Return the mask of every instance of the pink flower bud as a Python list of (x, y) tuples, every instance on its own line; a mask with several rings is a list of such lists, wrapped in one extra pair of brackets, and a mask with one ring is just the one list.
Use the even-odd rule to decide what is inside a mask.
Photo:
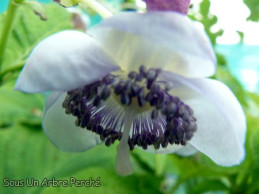
[(148, 13), (150, 11), (173, 11), (178, 12), (183, 14), (187, 14), (190, 2), (190, 0), (144, 0), (146, 3)]

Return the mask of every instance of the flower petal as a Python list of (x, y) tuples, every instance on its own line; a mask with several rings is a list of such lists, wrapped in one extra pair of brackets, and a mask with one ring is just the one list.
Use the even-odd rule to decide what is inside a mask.
[(245, 155), (245, 151), (244, 146), (246, 126), (245, 117), (242, 109), (238, 101), (229, 89), (223, 84), (215, 80), (201, 78), (195, 79), (188, 79), (169, 73), (164, 72), (161, 76), (164, 80), (173, 82), (174, 86), (172, 93), (176, 96), (180, 97), (185, 104), (189, 105), (194, 110), (194, 114), (197, 119), (197, 124), (198, 128), (193, 137), (189, 143), (197, 149), (205, 154), (218, 164), (224, 166), (230, 166), (238, 164), (242, 161)]
[(180, 155), (183, 156), (189, 156), (194, 154), (198, 152), (197, 149), (196, 149), (192, 146), (189, 144), (188, 144), (185, 146), (180, 148), (180, 149), (175, 153)]
[(45, 92), (48, 94), (45, 94), (45, 97), (47, 97), (47, 99), (45, 103), (44, 110), (44, 115), (49, 109), (49, 108), (53, 106), (54, 103), (55, 105), (55, 103), (60, 97), (60, 96), (64, 94), (64, 92), (56, 91), (52, 91), (54, 92)]
[(72, 152), (79, 152), (87, 150), (101, 143), (99, 136), (85, 129), (77, 127), (75, 124), (76, 119), (74, 116), (65, 114), (65, 110), (62, 107), (62, 103), (65, 98), (66, 93), (62, 93), (58, 98), (57, 93), (53, 93), (55, 94), (51, 94), (47, 101), (48, 102), (46, 105), (42, 125), (43, 123), (43, 129), (45, 134), (56, 147), (63, 151)]
[(143, 64), (149, 67), (160, 68), (188, 77), (204, 77), (212, 75), (215, 71), (215, 56), (209, 40), (204, 31), (186, 17), (180, 14), (171, 12), (151, 12), (146, 14), (130, 13), (122, 13), (103, 21), (103, 22), (90, 30), (89, 33), (98, 41), (103, 45), (107, 52), (114, 57), (118, 64), (120, 66), (124, 69), (136, 69)]
[(119, 68), (115, 63), (97, 43), (93, 39), (93, 38), (84, 33), (76, 31), (71, 31), (66, 31), (60, 32), (48, 37), (38, 44), (38, 45), (32, 52), (28, 59), (27, 63), (19, 77), (15, 87), (18, 90), (33, 93), (45, 91), (53, 91), (57, 90), (62, 91), (66, 91), (83, 86), (103, 77), (110, 72)]

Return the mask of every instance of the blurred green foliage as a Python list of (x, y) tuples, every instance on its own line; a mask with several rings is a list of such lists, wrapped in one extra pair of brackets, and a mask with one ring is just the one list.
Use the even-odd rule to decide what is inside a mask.
[(244, 0), (244, 2), (248, 7), (250, 10), (250, 17), (249, 15), (248, 20), (257, 21), (259, 21), (259, 0)]
[(211, 29), (212, 26), (217, 23), (217, 16), (214, 15), (210, 13), (210, 0), (204, 0), (200, 3), (199, 8), (199, 14), (195, 16), (194, 15), (190, 15), (190, 18), (194, 20), (196, 20), (202, 23), (204, 26), (206, 33), (208, 34), (211, 41), (214, 46), (215, 46), (217, 37), (222, 35), (223, 34), (223, 30), (219, 30), (216, 32), (212, 32)]
[[(30, 8), (26, 7), (19, 7), (19, 11), (17, 15), (15, 27), (8, 42), (8, 44), (5, 52), (2, 70), (0, 74), (0, 83), (17, 78), (17, 74), (13, 74), (13, 72), (19, 72), (23, 66), (27, 57), (30, 53), (33, 48), (44, 38), (56, 32), (67, 29), (71, 29), (73, 25), (71, 21), (72, 20), (71, 15), (67, 12), (61, 7), (55, 4), (53, 4), (46, 9), (46, 13), (48, 18), (46, 21), (41, 21), (37, 15)], [(3, 13), (0, 17), (0, 29), (2, 28), (5, 20), (6, 13)]]
[[(242, 165), (231, 167), (222, 167), (215, 164), (206, 156), (199, 153), (189, 157), (182, 157), (175, 155), (155, 155), (135, 149), (131, 156), (135, 171), (133, 175), (125, 177), (118, 176), (115, 172), (116, 143), (110, 147), (100, 145), (86, 152), (80, 153), (65, 153), (60, 151), (52, 145), (41, 130), (41, 120), (44, 103), (44, 95), (25, 94), (13, 90), (14, 82), (25, 61), (33, 47), (45, 37), (58, 31), (72, 28), (71, 15), (62, 8), (56, 5), (48, 5), (46, 9), (48, 17), (48, 21), (42, 21), (26, 8), (21, 8), (17, 19), (15, 28), (9, 43), (5, 58), (3, 71), (0, 75), (2, 82), (0, 89), (0, 185), (0, 193), (254, 193), (258, 194), (259, 190), (259, 114), (258, 110), (259, 106), (259, 95), (245, 91), (241, 85), (230, 73), (226, 65), (226, 61), (223, 55), (218, 54), (218, 69), (214, 78), (226, 83), (236, 95), (241, 103), (246, 114), (247, 118), (246, 157)], [(16, 179), (32, 178), (41, 181), (45, 178), (53, 179), (69, 179), (73, 176), (77, 179), (100, 178), (101, 187), (2, 187), (3, 178)], [(200, 13), (202, 17), (198, 20), (203, 23), (213, 43), (222, 32), (211, 33), (210, 29), (217, 21), (216, 16), (209, 15), (209, 1), (205, 0), (201, 2)], [(4, 13), (0, 18), (0, 29), (5, 15)]]

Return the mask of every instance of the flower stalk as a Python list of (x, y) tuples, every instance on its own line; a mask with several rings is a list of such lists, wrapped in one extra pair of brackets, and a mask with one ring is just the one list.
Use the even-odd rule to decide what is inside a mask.
[(88, 7), (93, 10), (97, 13), (103, 18), (107, 18), (113, 16), (113, 13), (110, 11), (97, 1), (93, 0), (79, 0), (79, 3), (86, 5)]
[(116, 167), (117, 173), (123, 176), (125, 176), (130, 174), (133, 172), (133, 168), (130, 162), (130, 149), (128, 143), (128, 138), (131, 128), (131, 127), (135, 114), (134, 110), (130, 109), (125, 109), (125, 120), (124, 131), (121, 139), (119, 144), (117, 148)]
[(21, 2), (11, 1), (10, 0), (9, 6), (7, 12), (6, 20), (4, 24), (3, 28), (1, 32), (0, 39), (0, 70), (1, 72), (2, 65), (4, 58), (5, 49), (8, 42), (8, 40), (13, 29), (16, 15), (17, 15), (17, 10)]

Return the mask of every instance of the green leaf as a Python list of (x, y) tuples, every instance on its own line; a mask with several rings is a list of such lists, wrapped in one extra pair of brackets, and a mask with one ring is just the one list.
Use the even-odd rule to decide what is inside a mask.
[(254, 21), (259, 21), (259, 0), (244, 0), (244, 2), (248, 7), (250, 10), (250, 16), (246, 19)]
[(3, 127), (11, 125), (15, 123), (15, 122), (19, 122), (25, 124), (37, 125), (40, 126), (41, 124), (42, 111), (44, 103), (44, 98), (42, 95), (38, 95), (26, 94), (18, 91), (14, 91), (12, 87), (8, 87), (6, 86), (0, 88), (0, 131), (2, 126)]
[(90, 179), (96, 181), (98, 177), (100, 182), (100, 187), (94, 187), (95, 183), (92, 184), (92, 186), (86, 187), (83, 183), (83, 187), (76, 187), (74, 182), (71, 187), (63, 187), (59, 188), (55, 187), (49, 187), (44, 189), (42, 193), (81, 193), (79, 194), (86, 193), (100, 193), (104, 194), (109, 193), (125, 194), (128, 193), (159, 193), (159, 187), (160, 181), (159, 183), (157, 178), (152, 175), (148, 176), (132, 175), (125, 177), (120, 177), (112, 170), (105, 169), (100, 167), (99, 168), (95, 167), (97, 168), (92, 168), (86, 169), (76, 174), (66, 178), (60, 178), (66, 181), (70, 181), (74, 178), (79, 181), (88, 181)]
[(56, 2), (65, 7), (73, 7), (77, 5), (78, 5), (79, 1), (80, 0), (53, 0)]
[[(27, 127), (16, 125), (4, 131), (0, 131), (0, 159), (2, 159), (0, 169), (0, 191), (3, 193), (159, 193), (162, 178), (149, 173), (138, 174), (136, 171), (134, 175), (124, 177), (118, 176), (115, 172), (115, 166), (116, 144), (109, 147), (102, 145), (97, 146), (88, 151), (80, 153), (65, 153), (60, 151), (52, 145), (41, 131), (32, 131)], [(83, 179), (85, 180), (91, 177), (94, 179), (100, 177), (101, 183), (101, 187), (96, 188), (92, 187), (62, 187), (58, 188), (49, 186), (29, 187), (25, 185), (22, 187), (3, 187), (3, 179), (7, 178), (11, 180), (24, 180), (27, 178), (31, 179), (33, 178), (41, 183), (45, 178), (50, 179), (54, 178), (57, 180), (61, 179), (69, 181), (72, 176), (78, 180)]]
[(204, 25), (205, 30), (211, 41), (214, 46), (215, 46), (217, 37), (222, 35), (223, 34), (223, 30), (218, 30), (217, 32), (213, 32), (211, 31), (211, 27), (216, 24), (218, 19), (217, 18), (216, 16), (210, 13), (210, 1), (208, 0), (204, 0), (200, 3), (199, 8), (199, 14), (193, 16), (189, 16), (194, 20), (196, 20), (200, 22)]
[[(13, 180), (19, 180), (27, 178), (32, 178), (41, 181), (45, 178), (60, 177), (67, 177), (71, 175), (76, 175), (76, 173), (87, 168), (94, 168), (99, 167), (113, 171), (114, 169), (115, 147), (108, 148), (103, 145), (98, 146), (89, 151), (82, 153), (65, 153), (60, 151), (52, 145), (45, 135), (40, 131), (32, 131), (27, 127), (19, 125), (15, 125), (3, 131), (0, 131), (0, 157), (1, 161), (0, 172), (0, 191), (3, 193), (39, 193), (45, 188), (23, 186), (25, 187), (2, 187), (4, 177)], [(98, 176), (98, 172), (93, 175)], [(109, 178), (107, 178), (108, 182)]]
[(228, 188), (223, 181), (219, 179), (220, 180), (206, 179), (201, 179), (188, 183), (190, 184), (186, 186), (187, 188), (187, 193), (190, 194), (195, 194), (212, 193), (224, 193), (228, 191)]
[[(21, 67), (28, 56), (32, 50), (36, 45), (38, 43), (43, 39), (48, 36), (56, 32), (61, 31), (67, 29), (72, 29), (71, 15), (66, 9), (54, 4), (45, 5), (46, 13), (48, 19), (45, 21), (40, 20), (38, 16), (34, 14), (33, 10), (27, 7), (23, 6), (19, 8), (14, 29), (8, 41), (8, 43), (4, 57), (3, 68), (2, 72), (9, 68), (11, 68), (17, 65), (21, 65)], [(0, 16), (0, 31), (6, 15), (6, 14), (5, 13)]]

